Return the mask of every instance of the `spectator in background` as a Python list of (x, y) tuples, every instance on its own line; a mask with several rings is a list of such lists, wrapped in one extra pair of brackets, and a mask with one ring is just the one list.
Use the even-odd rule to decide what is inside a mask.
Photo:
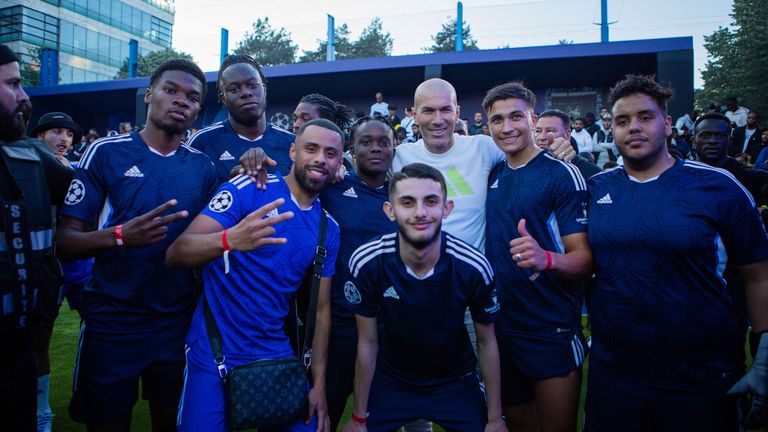
[(576, 142), (578, 149), (578, 153), (588, 152), (592, 152), (593, 148), (592, 139), (592, 135), (588, 131), (584, 129), (585, 124), (584, 119), (580, 118), (576, 118), (573, 123), (573, 128), (571, 131), (571, 136)]
[(483, 124), (485, 125), (482, 125), (482, 133), (480, 134), (490, 136), (490, 130), (487, 124)]
[(405, 129), (401, 126), (396, 129), (396, 134), (395, 147), (402, 143), (407, 142), (407, 135)]
[(761, 134), (761, 147), (762, 149), (759, 155), (754, 164), (755, 168), (764, 170), (768, 170), (768, 129), (764, 129)]
[(414, 122), (411, 128), (412, 130), (412, 135), (409, 137), (407, 142), (416, 142), (422, 138), (419, 124)]
[[(678, 132), (677, 128), (672, 128), (672, 134), (669, 138), (669, 145), (670, 153), (674, 155), (673, 152), (677, 153), (679, 157), (685, 159), (689, 159), (691, 149), (691, 145), (687, 137), (693, 136), (691, 134), (681, 135)], [(691, 128), (691, 133), (693, 130)]]
[(124, 122), (120, 124), (119, 129), (119, 134), (123, 134), (130, 133), (134, 130), (133, 129), (130, 122)]
[(43, 115), (38, 122), (37, 126), (32, 130), (31, 135), (45, 142), (49, 149), (62, 164), (66, 166), (71, 167), (70, 161), (64, 156), (72, 149), (74, 143), (80, 143), (82, 136), (82, 129), (74, 122), (70, 116), (62, 112), (51, 112)]
[(348, 127), (351, 122), (352, 113), (350, 108), (344, 105), (334, 101), (323, 95), (316, 93), (312, 93), (301, 98), (293, 114), (293, 134), (297, 133), (301, 126), (308, 121), (319, 118), (323, 118), (331, 121), (343, 130)]
[(375, 103), (371, 105), (370, 110), (369, 116), (374, 117), (376, 113), (385, 118), (388, 114), (388, 103), (384, 102), (384, 97), (382, 91), (377, 91), (375, 94)]
[(593, 154), (598, 166), (603, 166), (604, 163), (608, 161), (615, 161), (618, 154), (614, 141), (613, 134), (611, 129), (612, 119), (609, 113), (601, 118), (601, 126), (599, 130), (593, 134)]
[(610, 115), (609, 109), (605, 107), (601, 107), (599, 113), (600, 113), (600, 117), (601, 119), (605, 117), (606, 115)]
[(415, 120), (413, 117), (413, 107), (407, 106), (404, 110), (404, 118), (400, 121), (400, 125), (405, 131), (407, 136), (409, 137), (413, 136), (412, 125), (415, 124)]
[(457, 119), (454, 132), (459, 135), (466, 136), (467, 134), (467, 123), (466, 121), (461, 119)]
[(749, 111), (745, 125), (734, 129), (730, 138), (730, 145), (727, 153), (731, 156), (742, 153), (749, 154), (754, 161), (758, 158), (763, 146), (761, 138), (761, 131), (758, 127), (759, 119), (759, 114), (754, 111)]
[(394, 105), (389, 105), (388, 108), (388, 112), (386, 117), (390, 124), (394, 127), (400, 124), (401, 120), (400, 119), (396, 114), (398, 107)]
[(613, 161), (608, 161), (602, 166), (602, 170), (605, 171), (615, 168), (619, 166), (617, 162)]
[(736, 127), (744, 127), (747, 123), (747, 116), (750, 111), (749, 109), (744, 107), (738, 106), (737, 99), (735, 96), (729, 96), (725, 101), (726, 110), (724, 114), (728, 117), (732, 124)]
[(698, 117), (698, 111), (693, 110), (689, 113), (687, 113), (677, 119), (675, 126), (679, 133), (683, 135), (691, 135), (693, 130), (694, 123)]
[[(536, 145), (547, 150), (554, 156), (562, 160), (570, 161), (581, 172), (583, 179), (588, 179), (590, 176), (600, 172), (600, 168), (590, 162), (577, 154), (577, 148), (572, 146), (571, 141), (571, 132), (568, 128), (568, 124), (570, 119), (566, 113), (558, 110), (548, 110), (539, 114), (535, 130)], [(552, 148), (555, 143), (556, 150)], [(571, 160), (570, 155), (574, 156)]]
[(596, 121), (595, 113), (589, 112), (584, 116), (584, 129), (588, 132), (591, 138), (601, 127)]
[(477, 135), (483, 133), (483, 126), (487, 124), (483, 122), (484, 118), (482, 112), (476, 112), (474, 115), (474, 123), (469, 125), (468, 130), (469, 135)]

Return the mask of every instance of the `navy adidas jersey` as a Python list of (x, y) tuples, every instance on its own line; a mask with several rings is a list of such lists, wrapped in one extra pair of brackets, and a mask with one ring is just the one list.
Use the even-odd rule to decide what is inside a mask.
[(90, 321), (90, 328), (121, 328), (127, 326), (132, 328), (161, 329), (172, 319), (188, 319), (194, 300), (193, 290), (194, 282), (192, 270), (183, 268), (169, 268), (165, 266), (165, 251), (186, 228), (211, 197), (217, 186), (215, 169), (208, 157), (198, 151), (181, 146), (173, 153), (163, 156), (148, 146), (137, 133), (98, 140), (84, 153), (60, 213), (87, 222), (98, 221), (98, 230), (118, 225), (148, 212), (171, 199), (176, 199), (179, 203), (165, 214), (186, 210), (190, 217), (168, 224), (168, 235), (164, 240), (151, 246), (136, 248), (128, 247), (108, 249), (96, 255), (92, 281), (86, 292), (96, 294), (92, 301), (86, 303), (85, 315)]
[(587, 232), (587, 202), (586, 183), (575, 166), (555, 159), (543, 150), (523, 166), (513, 169), (505, 161), (501, 162), (491, 171), (486, 206), (486, 255), (494, 270), (502, 311), (497, 327), (498, 331), (513, 331), (543, 333), (578, 330), (581, 326), (581, 307), (583, 296), (583, 283), (558, 279), (554, 272), (540, 272), (536, 276), (532, 270), (518, 267), (509, 252), (511, 239), (519, 238), (518, 223), (522, 218), (526, 219), (526, 228), (543, 249), (558, 253), (565, 253), (562, 236)]
[(641, 183), (630, 178), (622, 167), (593, 176), (588, 180), (590, 216), (589, 241), (595, 256), (596, 289), (590, 310), (592, 319), (592, 350), (591, 365), (661, 386), (708, 389), (720, 392), (727, 390), (737, 376), (743, 345), (738, 334), (742, 331), (736, 307), (722, 276), (726, 263), (745, 265), (768, 258), (768, 241), (751, 196), (728, 172), (696, 162), (676, 160), (674, 165), (655, 179)]
[(349, 261), (350, 280), (344, 286), (345, 296), (358, 315), (381, 319), (383, 323), (377, 368), (397, 380), (409, 385), (420, 386), (440, 385), (475, 371), (476, 361), (464, 323), (465, 310), (468, 306), (474, 321), (484, 324), (494, 323), (499, 310), (491, 267), (482, 253), (452, 235), (442, 232), (440, 257), (433, 271), (424, 278), (417, 278), (406, 266), (400, 256), (398, 233), (387, 234), (358, 248)]
[[(241, 175), (222, 185), (202, 214), (213, 218), (226, 229), (231, 228), (255, 210), (279, 198), (283, 198), (286, 203), (273, 211), (272, 216), (292, 210), (294, 217), (273, 226), (276, 232), (273, 237), (287, 238), (287, 244), (266, 246), (247, 252), (231, 251), (229, 255), (230, 271), (225, 274), (223, 257), (216, 259), (205, 266), (203, 272), (204, 291), (222, 336), (223, 352), (233, 364), (267, 358), (291, 358), (295, 355), (284, 330), (284, 323), (289, 311), (289, 299), (298, 288), (314, 257), (319, 235), (319, 226), (322, 209), (319, 200), (315, 201), (310, 209), (299, 209), (282, 175), (269, 175), (267, 190), (258, 190), (248, 177)], [(330, 216), (327, 220), (326, 257), (322, 273), (324, 277), (332, 277), (339, 244), (339, 227)], [(195, 313), (187, 341), (190, 346), (203, 337), (206, 342), (203, 346), (208, 346), (202, 309), (199, 305)]]
[(186, 145), (207, 154), (216, 167), (220, 184), (229, 180), (231, 171), (239, 162), (240, 157), (249, 149), (255, 147), (261, 147), (267, 155), (277, 162), (277, 166), (267, 168), (270, 173), (278, 172), (287, 176), (292, 164), (289, 154), (290, 146), (295, 140), (295, 135), (268, 123), (263, 134), (253, 141), (239, 135), (232, 127), (228, 119), (200, 130), (191, 137)]
[(358, 247), (374, 238), (396, 230), (396, 223), (389, 220), (383, 210), (383, 203), (388, 200), (388, 183), (377, 189), (371, 188), (361, 181), (355, 173), (348, 173), (342, 181), (326, 186), (320, 196), (323, 207), (328, 211), (339, 224), (341, 232), (341, 243), (337, 260), (331, 293), (332, 307), (332, 313), (335, 320), (340, 319), (354, 321), (354, 313), (344, 296), (344, 285), (348, 278), (348, 268), (347, 264), (352, 254)]

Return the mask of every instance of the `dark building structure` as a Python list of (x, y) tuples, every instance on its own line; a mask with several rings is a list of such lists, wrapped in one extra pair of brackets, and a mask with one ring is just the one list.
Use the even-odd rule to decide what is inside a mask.
[[(670, 114), (675, 118), (693, 107), (693, 42), (691, 37), (659, 39), (441, 53), (274, 66), (263, 68), (269, 82), (267, 114), (272, 123), (290, 129), (291, 114), (302, 95), (318, 92), (367, 114), (376, 91), (383, 91), (386, 101), (401, 108), (413, 104), (413, 91), (426, 78), (440, 77), (452, 83), (457, 89), (462, 118), (472, 118), (474, 112), (482, 111), (480, 103), (487, 89), (506, 81), (521, 80), (538, 95), (537, 112), (552, 108), (561, 109), (575, 117), (590, 112), (598, 112), (606, 99), (610, 87), (628, 73), (654, 74), (659, 81), (674, 88), (676, 95), (670, 104)], [(149, 78), (132, 79), (32, 88), (29, 92), (35, 107), (31, 124), (36, 124), (37, 116), (50, 111), (66, 111), (84, 128), (94, 127), (103, 135), (107, 129), (117, 129), (120, 122), (144, 123), (146, 109), (143, 98)], [(217, 100), (216, 72), (208, 72), (208, 94), (195, 127), (202, 127), (224, 118), (227, 114)]]

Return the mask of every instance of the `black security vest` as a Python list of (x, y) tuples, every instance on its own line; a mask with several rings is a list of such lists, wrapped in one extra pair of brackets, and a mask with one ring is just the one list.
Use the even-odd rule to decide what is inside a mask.
[(54, 255), (53, 240), (55, 217), (39, 150), (31, 143), (22, 140), (0, 145), (0, 163), (4, 164), (0, 202), (0, 216), (1, 220), (0, 241), (0, 324), (4, 330), (10, 326), (25, 327), (41, 313), (52, 314), (50, 309), (56, 306), (58, 288), (61, 282), (59, 267)]

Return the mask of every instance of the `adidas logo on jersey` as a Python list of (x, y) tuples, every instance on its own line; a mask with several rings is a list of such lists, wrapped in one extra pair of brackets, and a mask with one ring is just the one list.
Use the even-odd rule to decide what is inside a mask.
[(343, 191), (343, 195), (352, 198), (358, 198), (358, 197), (353, 187), (351, 187), (344, 192)]
[(607, 194), (598, 200), (597, 199), (597, 204), (612, 204), (612, 200), (609, 193), (607, 193)]
[(124, 173), (124, 176), (131, 177), (143, 177), (144, 175), (139, 169), (139, 168), (135, 165), (130, 168)]
[(225, 150), (225, 152), (221, 154), (219, 160), (234, 160), (235, 158), (229, 152)]
[(279, 215), (278, 210), (276, 209), (272, 209), (271, 211), (267, 213), (265, 217), (274, 217)]
[(498, 188), (498, 179), (496, 179), (492, 185), (490, 187), (491, 189), (496, 188)]
[(383, 297), (388, 297), (399, 300), (400, 298), (393, 286), (391, 286), (384, 292)]

